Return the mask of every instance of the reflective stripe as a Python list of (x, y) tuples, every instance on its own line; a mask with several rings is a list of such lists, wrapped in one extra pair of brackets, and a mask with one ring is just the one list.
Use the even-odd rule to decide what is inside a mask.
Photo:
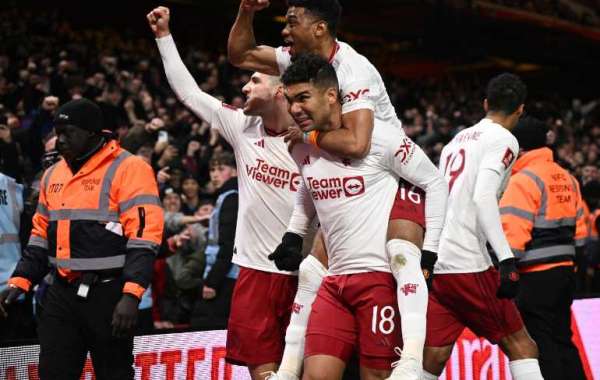
[(584, 212), (583, 208), (580, 208), (577, 210), (576, 217), (578, 219), (584, 216)]
[(124, 160), (133, 155), (126, 150), (122, 151), (110, 165), (106, 172), (105, 172), (99, 197), (99, 210), (109, 210), (110, 191), (113, 180), (116, 174), (118, 168)]
[(46, 170), (46, 174), (42, 185), (40, 191), (46, 191), (51, 176), (53, 172), (56, 168), (60, 161), (59, 161)]
[(47, 239), (44, 238), (36, 235), (31, 235), (28, 242), (28, 246), (34, 246), (39, 247), (44, 249), (48, 249), (48, 243)]
[(50, 263), (60, 268), (80, 271), (89, 270), (100, 270), (122, 268), (125, 263), (125, 255), (118, 255), (116, 256), (98, 258), (74, 258), (58, 259), (54, 257), (49, 257)]
[(38, 203), (36, 210), (37, 213), (47, 218), (49, 217), (49, 212), (46, 206), (41, 203)]
[(575, 246), (577, 247), (581, 247), (585, 245), (587, 239), (586, 238), (582, 238), (580, 239), (576, 239), (575, 242)]
[(0, 244), (9, 243), (18, 243), (19, 241), (19, 235), (17, 234), (0, 234)]
[(106, 222), (111, 222), (109, 221), (118, 222), (119, 220), (118, 213), (115, 211), (106, 210), (88, 209), (63, 209), (59, 210), (49, 210), (49, 221), (68, 220), (74, 221), (79, 220), (88, 220)]
[(517, 249), (513, 248), (511, 249), (514, 255), (520, 257), (521, 257), (525, 254), (525, 250)]
[(567, 218), (564, 218), (552, 220), (540, 219), (536, 219), (534, 223), (534, 227), (539, 228), (551, 228), (568, 227), (576, 225), (576, 219), (571, 217)]
[(136, 248), (148, 249), (152, 250), (154, 253), (158, 253), (159, 245), (151, 241), (140, 239), (129, 239), (126, 245), (127, 250), (128, 249), (138, 249)]
[(500, 208), (500, 214), (503, 215), (512, 215), (531, 221), (533, 221), (535, 216), (533, 213), (516, 207), (506, 206), (508, 207), (504, 207)]
[(535, 182), (539, 189), (541, 193), (541, 198), (540, 207), (538, 211), (538, 216), (543, 218), (545, 216), (547, 208), (547, 196), (544, 181), (538, 176), (534, 173), (528, 170), (523, 170), (519, 172), (531, 178)]
[(555, 256), (575, 255), (575, 249), (573, 245), (557, 245), (559, 246), (554, 246), (535, 249), (526, 251), (524, 256), (518, 261), (521, 263), (525, 263), (529, 261), (551, 258)]
[(149, 194), (150, 195), (139, 195), (134, 197), (130, 199), (119, 203), (119, 208), (121, 214), (125, 212), (133, 207), (141, 205), (154, 205), (161, 206), (160, 198), (157, 196)]

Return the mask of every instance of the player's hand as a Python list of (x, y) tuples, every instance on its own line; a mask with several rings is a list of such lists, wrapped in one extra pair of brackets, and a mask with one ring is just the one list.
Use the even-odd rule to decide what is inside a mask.
[(515, 258), (510, 258), (504, 260), (499, 263), (500, 279), (500, 285), (497, 291), (497, 297), (502, 299), (503, 298), (512, 299), (517, 295), (519, 288), (519, 282), (520, 276), (515, 264)]
[(8, 315), (6, 310), (6, 306), (7, 306), (14, 302), (24, 291), (17, 287), (9, 286), (0, 293), (0, 315), (5, 319)]
[(170, 18), (170, 13), (169, 8), (163, 6), (159, 6), (147, 14), (147, 19), (150, 27), (157, 38), (165, 37), (170, 34), (169, 24)]
[(432, 284), (434, 273), (434, 267), (438, 257), (436, 253), (426, 250), (422, 250), (421, 255), (421, 268), (426, 281), (428, 290), (432, 290)]
[(284, 142), (288, 143), (288, 150), (290, 154), (293, 150), (294, 146), (299, 143), (303, 143), (304, 141), (303, 139), (304, 133), (298, 126), (294, 125), (289, 127), (287, 131), (284, 135)]
[(297, 271), (303, 259), (302, 250), (302, 246), (303, 240), (301, 236), (287, 231), (283, 236), (281, 244), (277, 247), (273, 253), (268, 256), (268, 259), (274, 261), (276, 266), (279, 270), (292, 271)]
[(212, 288), (205, 286), (203, 288), (202, 295), (203, 299), (208, 300), (214, 299), (216, 296), (216, 290)]
[(124, 293), (117, 304), (113, 313), (112, 325), (113, 329), (113, 336), (119, 338), (123, 338), (133, 334), (133, 331), (136, 325), (138, 313), (138, 306), (140, 301), (136, 296), (126, 293)]
[(270, 0), (242, 0), (240, 6), (242, 10), (249, 12), (254, 12), (259, 11), (266, 8), (270, 5)]

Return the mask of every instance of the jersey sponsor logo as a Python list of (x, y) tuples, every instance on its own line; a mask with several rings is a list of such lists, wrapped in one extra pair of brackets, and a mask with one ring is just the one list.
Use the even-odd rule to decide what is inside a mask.
[(296, 192), (301, 180), (299, 172), (297, 173), (271, 165), (264, 160), (257, 158), (254, 166), (246, 165), (246, 172), (248, 177), (256, 181), (262, 182), (270, 186), (281, 189), (288, 189), (293, 192)]
[(509, 167), (513, 160), (515, 156), (515, 155), (510, 148), (507, 148), (507, 149), (503, 157), (502, 162), (506, 169)]
[(354, 176), (352, 177), (343, 177), (323, 178), (319, 179), (312, 177), (308, 177), (306, 182), (309, 189), (314, 200), (319, 200), (336, 199), (344, 197), (354, 197), (363, 194), (365, 191), (365, 184), (363, 176)]
[(264, 139), (261, 139), (259, 140), (253, 143), (257, 146), (263, 148), (265, 147)]
[(0, 189), (0, 205), (5, 206), (9, 205), (8, 204), (8, 195), (7, 190), (3, 189)]
[(342, 104), (348, 103), (356, 100), (362, 97), (367, 95), (369, 93), (369, 89), (367, 88), (363, 88), (365, 89), (360, 89), (356, 91), (351, 91), (345, 95), (342, 99)]
[(416, 294), (417, 288), (418, 288), (418, 284), (410, 283), (405, 283), (400, 290), (404, 293), (405, 296), (408, 296), (410, 294)]
[(393, 157), (399, 157), (400, 164), (404, 164), (410, 161), (410, 160), (414, 154), (414, 143), (408, 137), (404, 137), (399, 147), (395, 153)]

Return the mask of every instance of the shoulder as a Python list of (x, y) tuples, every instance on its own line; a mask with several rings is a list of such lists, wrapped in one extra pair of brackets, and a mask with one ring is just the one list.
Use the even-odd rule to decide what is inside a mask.
[(341, 87), (343, 87), (344, 82), (349, 82), (363, 79), (367, 79), (360, 76), (371, 75), (376, 70), (368, 59), (354, 50), (351, 46), (346, 43), (338, 41), (339, 51), (334, 59), (332, 63), (336, 70)]

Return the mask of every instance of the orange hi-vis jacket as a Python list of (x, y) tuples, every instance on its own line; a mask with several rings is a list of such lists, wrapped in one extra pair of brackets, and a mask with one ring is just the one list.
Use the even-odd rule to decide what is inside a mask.
[(600, 209), (596, 209), (595, 211), (590, 213), (588, 217), (589, 233), (589, 240), (592, 241), (598, 241), (599, 236), (598, 233), (598, 219), (600, 216)]
[(560, 266), (573, 265), (575, 254), (575, 246), (582, 246), (587, 236), (587, 226), (584, 215), (583, 202), (577, 181), (568, 172), (553, 161), (553, 152), (548, 148), (541, 148), (526, 152), (514, 163), (512, 176), (500, 202), (500, 210), (503, 228), (509, 243), (518, 261), (518, 266), (522, 272), (545, 270)]
[(90, 271), (121, 276), (124, 282), (123, 292), (140, 297), (151, 281), (154, 257), (161, 243), (164, 223), (162, 209), (152, 168), (142, 160), (121, 148), (116, 141), (109, 141), (86, 162), (77, 173), (73, 173), (64, 159), (47, 169), (41, 180), (39, 202), (33, 221), (33, 227), (28, 245), (9, 282), (27, 291), (33, 284), (39, 282), (54, 266), (58, 275), (72, 281), (82, 272)]

